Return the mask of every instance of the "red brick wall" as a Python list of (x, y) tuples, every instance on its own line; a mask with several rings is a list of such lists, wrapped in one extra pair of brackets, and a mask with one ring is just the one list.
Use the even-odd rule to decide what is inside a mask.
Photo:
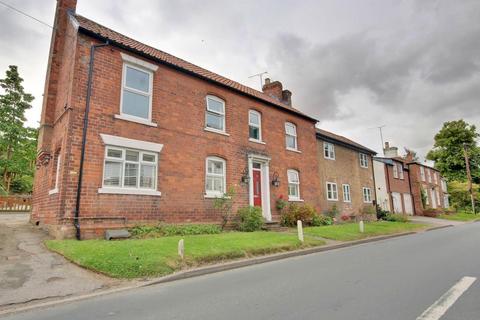
[[(300, 174), (302, 199), (318, 208), (317, 189), (318, 184), (315, 129), (313, 121), (291, 114), (222, 87), (161, 65), (154, 75), (152, 119), (159, 126), (153, 127), (113, 118), (115, 114), (119, 114), (122, 70), (122, 61), (119, 49), (111, 46), (99, 49), (96, 54), (90, 117), (87, 139), (81, 207), (83, 230), (88, 237), (104, 227), (124, 223), (116, 217), (124, 217), (131, 223), (148, 221), (185, 222), (220, 222), (220, 216), (212, 210), (212, 199), (204, 199), (205, 169), (205, 158), (210, 155), (219, 156), (227, 160), (227, 185), (236, 188), (235, 207), (248, 205), (248, 187), (240, 183), (242, 172), (246, 166), (248, 153), (258, 153), (270, 156), (270, 180), (274, 172), (278, 172), (281, 182), (278, 188), (271, 186), (271, 206), (274, 220), (278, 219), (275, 210), (275, 200), (278, 196), (287, 194), (287, 169), (292, 168), (299, 170)], [(100, 133), (165, 144), (159, 156), (158, 171), (158, 190), (162, 192), (161, 196), (99, 194), (98, 190), (102, 185), (104, 147)], [(55, 207), (49, 206), (48, 211), (59, 219), (59, 223), (71, 226), (80, 158), (81, 136), (87, 79), (89, 50), (93, 39), (80, 34), (77, 46), (71, 98), (71, 121), (68, 125), (68, 135), (56, 131), (54, 140), (64, 138), (62, 151), (66, 149), (61, 188)], [(229, 137), (204, 131), (205, 107), (205, 97), (209, 93), (226, 100), (226, 130)], [(248, 109), (254, 109), (262, 113), (262, 137), (266, 145), (248, 142)], [(42, 167), (36, 181), (36, 217), (40, 220), (46, 209), (40, 199), (56, 197), (46, 195), (45, 178), (53, 172), (47, 167)], [(297, 125), (299, 153), (285, 150), (284, 124), (287, 120)], [(87, 220), (86, 217), (105, 218)]]
[[(416, 163), (409, 164), (410, 172), (412, 183), (412, 190), (414, 201), (416, 215), (423, 215), (425, 209), (432, 208), (432, 204), (431, 189), (438, 190), (439, 197), (439, 201), (440, 205), (437, 204), (436, 211), (440, 212), (444, 212), (444, 201), (443, 197), (447, 190), (442, 190), (441, 182), (442, 178), (439, 172), (431, 168), (424, 166), (425, 174), (425, 181), (422, 180), (420, 170), (421, 165)], [(427, 195), (429, 205), (424, 208), (421, 198), (421, 191), (423, 188), (426, 192), (426, 197)], [(428, 175), (427, 170), (430, 170), (432, 179), (430, 180), (433, 182), (428, 182)], [(437, 176), (437, 183), (435, 183), (434, 174), (438, 175)]]

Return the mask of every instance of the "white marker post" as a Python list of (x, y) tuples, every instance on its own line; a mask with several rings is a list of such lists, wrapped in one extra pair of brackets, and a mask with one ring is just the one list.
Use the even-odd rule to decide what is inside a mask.
[(184, 239), (180, 239), (178, 243), (178, 254), (181, 258), (183, 261), (184, 257)]
[(359, 223), (359, 227), (360, 233), (364, 233), (364, 223), (362, 219)]
[(301, 220), (297, 220), (297, 224), (298, 238), (302, 243), (304, 242), (304, 238), (303, 231), (302, 222)]

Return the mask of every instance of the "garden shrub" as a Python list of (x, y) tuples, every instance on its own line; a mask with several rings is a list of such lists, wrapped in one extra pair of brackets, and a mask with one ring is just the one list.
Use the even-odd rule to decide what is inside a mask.
[(336, 204), (333, 204), (331, 208), (325, 212), (325, 215), (330, 216), (328, 217), (334, 218), (338, 215), (338, 211), (337, 206)]
[(333, 218), (330, 217), (325, 215), (319, 215), (315, 214), (312, 219), (311, 221), (311, 225), (314, 226), (319, 226), (332, 225), (333, 223)]
[(247, 206), (249, 207), (243, 207), (238, 209), (237, 214), (237, 220), (235, 226), (236, 230), (247, 232), (251, 232), (256, 231), (261, 229), (264, 223), (264, 220), (262, 214), (262, 209), (259, 207)]
[(434, 209), (427, 209), (423, 211), (423, 216), (435, 218), (441, 213), (438, 212)]
[(383, 219), (384, 220), (394, 222), (407, 222), (409, 221), (407, 215), (397, 214), (387, 213)]
[(284, 209), (281, 215), (281, 225), (286, 226), (292, 227), (296, 225), (297, 220), (301, 220), (305, 225), (310, 224), (313, 218), (316, 214), (315, 208), (312, 206), (307, 204), (299, 206), (299, 205), (295, 203), (291, 203), (289, 206)]
[(390, 212), (386, 210), (384, 210), (378, 205), (376, 205), (376, 211), (377, 219), (381, 220), (385, 220), (385, 218)]
[(188, 235), (211, 234), (216, 234), (221, 233), (221, 229), (219, 225), (205, 224), (188, 224), (182, 225), (164, 224), (157, 226), (136, 226), (130, 229), (130, 232), (134, 238), (149, 238), (165, 236), (172, 236), (179, 235), (183, 236)]
[(280, 195), (276, 201), (276, 207), (278, 211), (282, 211), (288, 204), (288, 201), (285, 200), (283, 195)]

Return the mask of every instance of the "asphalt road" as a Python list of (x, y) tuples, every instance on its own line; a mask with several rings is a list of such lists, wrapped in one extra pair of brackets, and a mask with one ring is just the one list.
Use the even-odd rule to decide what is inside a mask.
[[(395, 320), (416, 319), (462, 278), (467, 276), (480, 278), (480, 223), (473, 223), (424, 233), (289, 259), (133, 290), (40, 310), (17, 314), (5, 319), (71, 319), (288, 319), (338, 319)], [(480, 319), (480, 280), (476, 280), (459, 298), (441, 319), (446, 320)]]

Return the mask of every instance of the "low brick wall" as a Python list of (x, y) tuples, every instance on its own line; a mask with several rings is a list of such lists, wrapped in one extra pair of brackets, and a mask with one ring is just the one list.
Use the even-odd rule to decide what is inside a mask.
[(0, 213), (21, 212), (27, 212), (31, 211), (32, 200), (31, 196), (27, 195), (28, 196), (0, 196)]

